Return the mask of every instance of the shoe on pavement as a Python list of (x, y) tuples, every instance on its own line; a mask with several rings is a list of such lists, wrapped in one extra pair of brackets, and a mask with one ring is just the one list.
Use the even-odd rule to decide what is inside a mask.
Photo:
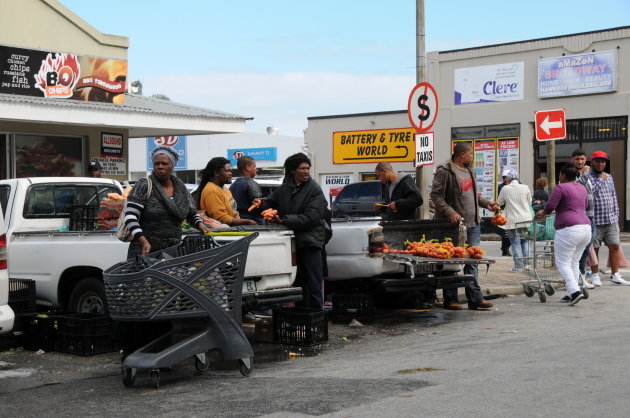
[(582, 278), (582, 287), (586, 289), (594, 289), (595, 287), (593, 284), (589, 283), (585, 276), (581, 276)]
[(598, 273), (596, 273), (591, 276), (591, 282), (593, 286), (598, 287), (602, 286), (601, 279)]
[(474, 303), (468, 302), (468, 310), (487, 309), (494, 307), (493, 303), (483, 300), (480, 301), (476, 303)]
[(514, 267), (509, 271), (512, 272), (522, 272), (522, 269), (520, 268)]
[(577, 291), (570, 295), (569, 307), (570, 306), (572, 306), (578, 303), (584, 296), (580, 291)]
[(564, 296), (560, 299), (561, 304), (562, 303), (569, 303), (571, 299), (572, 298), (568, 295), (566, 295)]
[(618, 272), (613, 275), (611, 275), (611, 280), (612, 284), (621, 285), (630, 286), (630, 282), (627, 281), (623, 279), (621, 275)]
[(445, 303), (443, 306), (444, 309), (451, 310), (462, 310), (462, 305), (456, 302), (452, 302), (447, 304)]

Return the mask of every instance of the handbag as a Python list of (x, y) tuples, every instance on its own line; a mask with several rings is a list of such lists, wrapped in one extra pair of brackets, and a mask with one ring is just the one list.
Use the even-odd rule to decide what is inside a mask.
[[(125, 242), (130, 242), (134, 239), (131, 233), (128, 229), (125, 223), (125, 215), (127, 207), (127, 199), (125, 199), (121, 213), (118, 219), (117, 226), (116, 236), (120, 241)], [(146, 198), (148, 199), (150, 197), (152, 190), (152, 183), (151, 179), (147, 176), (147, 194)]]

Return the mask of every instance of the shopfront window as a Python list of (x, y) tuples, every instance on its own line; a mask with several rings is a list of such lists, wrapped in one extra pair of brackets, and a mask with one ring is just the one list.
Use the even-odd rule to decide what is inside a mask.
[(15, 178), (28, 177), (55, 176), (62, 177), (83, 176), (83, 160), (84, 150), (82, 137), (49, 136), (39, 135), (14, 134)]

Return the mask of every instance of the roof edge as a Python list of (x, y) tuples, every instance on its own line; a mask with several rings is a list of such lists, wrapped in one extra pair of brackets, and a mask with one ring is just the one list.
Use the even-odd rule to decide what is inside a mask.
[(475, 50), (504, 46), (509, 45), (523, 44), (532, 42), (536, 42), (549, 40), (563, 38), (576, 36), (587, 35), (598, 33), (610, 32), (620, 30), (630, 29), (630, 26), (621, 26), (619, 27), (611, 28), (591, 31), (568, 34), (540, 38), (536, 38), (525, 40), (486, 45), (473, 47), (449, 50), (441, 51), (436, 51), (440, 54), (447, 54)]
[(103, 33), (99, 31), (93, 26), (73, 12), (57, 0), (40, 0), (77, 27), (90, 36), (96, 41), (101, 44), (110, 46), (128, 48), (129, 46), (129, 37), (107, 34)]
[(307, 120), (314, 120), (331, 119), (349, 117), (356, 117), (376, 115), (385, 115), (392, 114), (407, 113), (407, 110), (396, 110), (392, 111), (370, 112), (366, 113), (344, 114), (337, 115), (321, 116), (315, 116), (307, 117)]

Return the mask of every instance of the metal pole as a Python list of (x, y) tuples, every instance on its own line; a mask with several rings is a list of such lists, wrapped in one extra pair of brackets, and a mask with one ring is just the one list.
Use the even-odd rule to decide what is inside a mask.
[(551, 191), (555, 188), (555, 178), (556, 180), (555, 165), (556, 156), (555, 149), (555, 141), (547, 141), (546, 145), (547, 155), (547, 162), (548, 184), (548, 191), (551, 195)]
[[(425, 37), (424, 0), (416, 0), (416, 83), (424, 82), (425, 77)], [(416, 167), (416, 182), (423, 198), (424, 204), (421, 206), (418, 214), (421, 220), (428, 212), (428, 197), (424, 187), (423, 168), (422, 166), (420, 167)]]

